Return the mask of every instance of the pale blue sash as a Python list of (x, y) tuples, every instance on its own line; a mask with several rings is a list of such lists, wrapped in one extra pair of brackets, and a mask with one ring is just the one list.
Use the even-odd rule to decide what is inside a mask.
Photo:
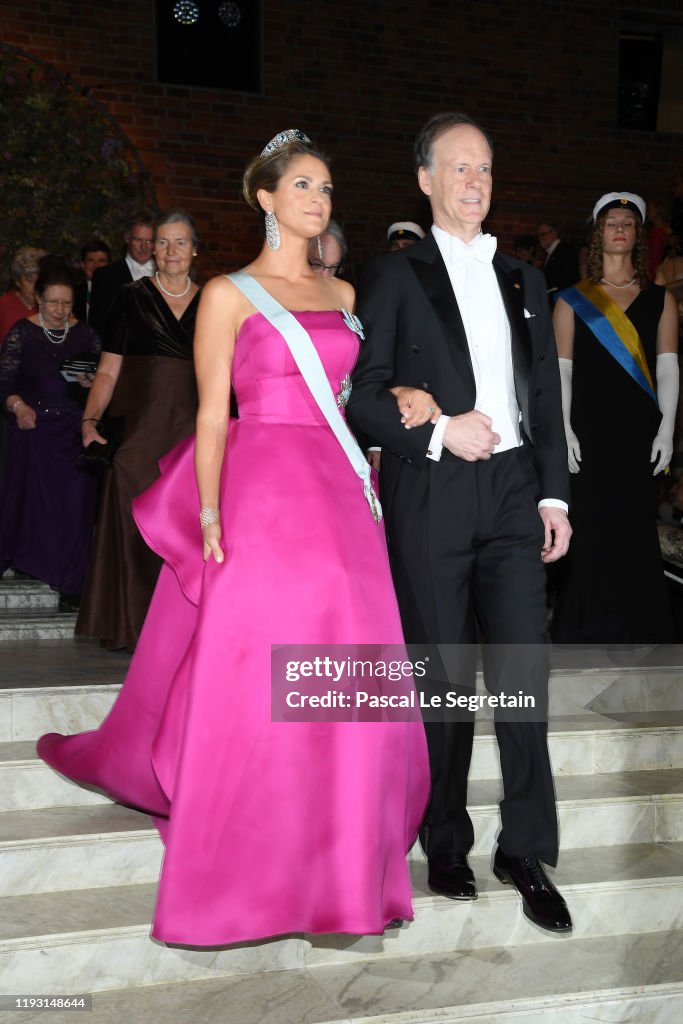
[(340, 413), (322, 362), (308, 333), (291, 313), (286, 309), (250, 275), (243, 270), (226, 276), (277, 331), (284, 339), (303, 378), (318, 406), (363, 485), (365, 497), (368, 502), (375, 521), (379, 522), (383, 516), (381, 506), (372, 486), (370, 466)]

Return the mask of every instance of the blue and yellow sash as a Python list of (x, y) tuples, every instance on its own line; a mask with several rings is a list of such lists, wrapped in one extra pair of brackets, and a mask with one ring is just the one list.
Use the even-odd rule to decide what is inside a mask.
[(583, 280), (575, 286), (562, 291), (560, 295), (586, 324), (601, 344), (657, 405), (657, 400), (641, 340), (633, 324), (627, 316), (609, 297), (600, 287), (587, 280)]

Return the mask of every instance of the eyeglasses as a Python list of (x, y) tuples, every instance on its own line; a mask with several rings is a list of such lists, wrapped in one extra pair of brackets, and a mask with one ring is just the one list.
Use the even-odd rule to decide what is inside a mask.
[(554, 233), (552, 229), (551, 230), (543, 231), (539, 231), (537, 237), (540, 239), (548, 236), (549, 235)]
[(147, 248), (151, 248), (154, 244), (152, 240), (141, 238), (137, 236), (132, 236), (130, 239), (131, 242), (143, 247)]
[(59, 307), (70, 308), (74, 305), (72, 300), (51, 299), (49, 300), (43, 300), (43, 304), (50, 307)]
[(321, 273), (324, 271), (331, 271), (334, 275), (338, 275), (343, 269), (343, 264), (339, 263), (336, 263), (328, 265), (318, 261), (313, 261), (309, 260), (309, 267), (316, 273)]

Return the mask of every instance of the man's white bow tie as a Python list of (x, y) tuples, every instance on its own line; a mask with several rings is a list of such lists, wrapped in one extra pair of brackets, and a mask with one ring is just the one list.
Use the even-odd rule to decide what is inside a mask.
[(496, 237), (489, 234), (479, 234), (472, 242), (466, 245), (452, 245), (450, 254), (453, 259), (463, 262), (468, 262), (474, 260), (484, 263), (491, 263), (497, 247), (497, 241)]

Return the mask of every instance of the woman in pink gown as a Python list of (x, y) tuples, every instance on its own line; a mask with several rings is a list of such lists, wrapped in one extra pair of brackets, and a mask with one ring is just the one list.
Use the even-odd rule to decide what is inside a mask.
[[(381, 933), (393, 918), (412, 919), (411, 886), (405, 857), (420, 825), (430, 778), (421, 721), (271, 721), (271, 644), (402, 644), (402, 637), (381, 525), (375, 522), (355, 471), (304, 381), (284, 339), (228, 278), (215, 278), (204, 290), (197, 321), (195, 355), (200, 400), (196, 439), (181, 443), (162, 463), (162, 477), (135, 502), (135, 516), (144, 537), (165, 562), (130, 670), (114, 708), (98, 730), (69, 737), (48, 734), (39, 741), (38, 754), (58, 771), (155, 815), (166, 847), (151, 934), (163, 942), (193, 945), (221, 945), (294, 932)], [(297, 319), (312, 339), (333, 392), (340, 392), (357, 356), (359, 338), (340, 311), (353, 306), (353, 291), (345, 281), (316, 277), (306, 262), (308, 241), (323, 232), (331, 212), (328, 166), (299, 132), (281, 133), (247, 169), (243, 191), (251, 204), (269, 215), (268, 243), (247, 272)], [(227, 424), (230, 379), (238, 397), (240, 418)]]

